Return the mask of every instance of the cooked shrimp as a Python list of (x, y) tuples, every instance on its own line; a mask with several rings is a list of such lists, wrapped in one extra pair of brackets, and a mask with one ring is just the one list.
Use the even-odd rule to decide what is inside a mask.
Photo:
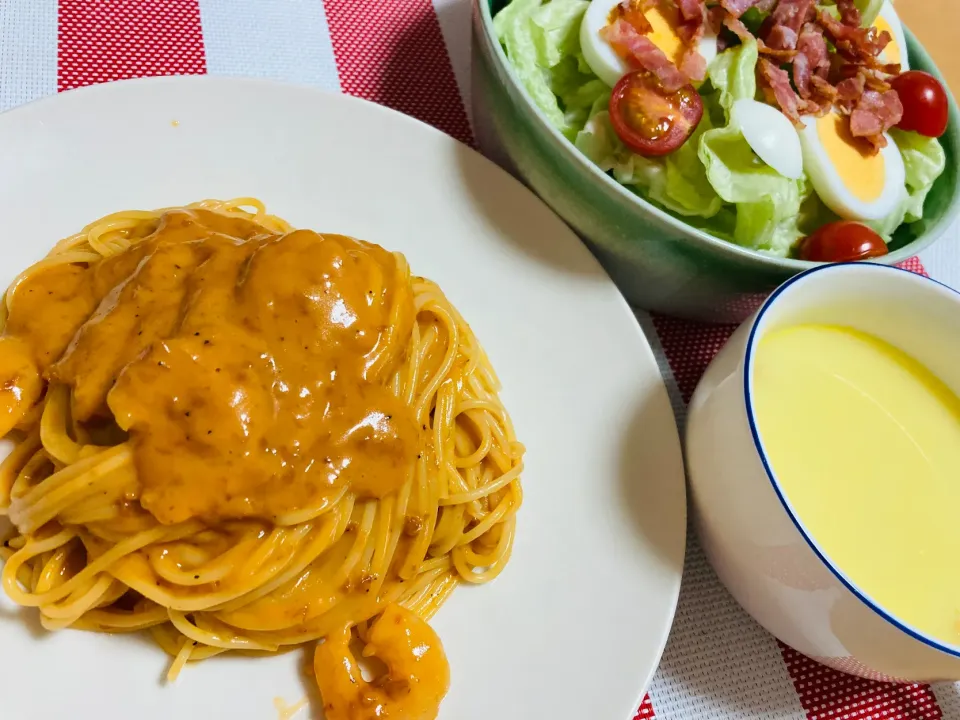
[(441, 702), (449, 687), (449, 666), (439, 638), (426, 622), (414, 613), (396, 604), (388, 605), (371, 629), (363, 653), (364, 657), (376, 656), (386, 665), (386, 672), (369, 683), (363, 679), (357, 662), (350, 648), (351, 634), (349, 627), (328, 637), (317, 648), (314, 658), (314, 670), (323, 700), (326, 720), (378, 720), (386, 718), (398, 720), (435, 720)]

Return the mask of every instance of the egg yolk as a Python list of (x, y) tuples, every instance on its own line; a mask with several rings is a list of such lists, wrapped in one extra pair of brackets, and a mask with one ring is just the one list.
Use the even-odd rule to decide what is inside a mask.
[(838, 176), (849, 192), (861, 201), (870, 202), (878, 200), (881, 196), (885, 187), (885, 161), (882, 154), (870, 155), (866, 143), (851, 134), (848, 121), (834, 112), (817, 120), (817, 130), (820, 141)]
[(889, 63), (901, 64), (901, 55), (900, 48), (896, 40), (896, 37), (891, 26), (884, 17), (878, 16), (875, 21), (874, 26), (878, 33), (888, 32), (893, 39), (891, 41), (884, 50), (884, 60)]
[(668, 6), (664, 3), (659, 3), (646, 12), (645, 16), (652, 27), (652, 31), (647, 36), (669, 59), (679, 66), (684, 50), (684, 45), (676, 31), (676, 27), (680, 24), (679, 12), (676, 7)]
[[(647, 38), (663, 52), (675, 65), (680, 66), (683, 58), (684, 50), (684, 44), (677, 31), (681, 23), (680, 11), (671, 4), (661, 1), (649, 9), (643, 12), (643, 16), (650, 25), (650, 31), (645, 33)], [(631, 15), (642, 12), (642, 3), (637, 0), (630, 0), (629, 3), (615, 4), (608, 16), (608, 23), (612, 24), (622, 17), (637, 28), (639, 26), (631, 20)]]

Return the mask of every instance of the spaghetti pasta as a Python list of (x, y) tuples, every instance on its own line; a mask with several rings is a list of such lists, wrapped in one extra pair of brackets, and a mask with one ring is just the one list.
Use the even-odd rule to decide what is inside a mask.
[[(148, 631), (171, 657), (170, 680), (188, 663), (225, 652), (272, 653), (322, 640), (314, 663), (329, 720), (372, 717), (433, 718), (448, 685), (442, 648), (425, 623), (460, 582), (484, 583), (499, 575), (510, 556), (521, 492), (522, 448), (498, 396), (499, 382), (473, 332), (433, 282), (410, 275), (404, 257), (349, 238), (295, 230), (252, 197), (157, 210), (113, 213), (60, 242), (47, 257), (20, 275), (5, 294), (0, 342), (0, 431), (16, 443), (0, 469), (0, 509), (14, 527), (1, 546), (3, 588), (15, 603), (38, 608), (43, 626), (113, 633)], [(386, 662), (387, 674), (371, 683), (339, 675), (355, 665), (349, 644), (359, 639)]]

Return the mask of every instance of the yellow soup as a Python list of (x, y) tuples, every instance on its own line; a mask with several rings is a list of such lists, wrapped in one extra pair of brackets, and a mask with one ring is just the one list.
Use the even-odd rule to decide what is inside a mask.
[(922, 364), (880, 339), (848, 328), (819, 325), (801, 325), (773, 331), (761, 340), (756, 352), (753, 379), (753, 400), (758, 429), (774, 473), (797, 516), (823, 551), (857, 587), (895, 617), (943, 642), (960, 643), (960, 400)]

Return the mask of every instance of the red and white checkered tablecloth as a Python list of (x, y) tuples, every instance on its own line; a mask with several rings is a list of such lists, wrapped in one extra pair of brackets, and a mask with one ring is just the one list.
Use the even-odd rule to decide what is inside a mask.
[[(469, 117), (470, 0), (58, 0), (0, 0), (0, 111), (46, 95), (91, 84), (133, 77), (178, 74), (247, 75), (307, 84), (376, 101), (422, 119), (466, 143), (474, 143)], [(896, 686), (861, 680), (827, 669), (781, 645), (747, 617), (718, 582), (691, 537), (676, 622), (660, 668), (636, 717), (707, 720), (725, 718), (793, 718), (815, 720), (898, 720), (960, 718), (960, 684)], [(699, 376), (733, 328), (704, 326), (639, 312), (637, 317), (657, 351), (679, 423)], [(960, 287), (960, 228), (955, 228), (922, 260), (937, 278)], [(913, 260), (910, 269), (924, 271), (919, 260)]]

